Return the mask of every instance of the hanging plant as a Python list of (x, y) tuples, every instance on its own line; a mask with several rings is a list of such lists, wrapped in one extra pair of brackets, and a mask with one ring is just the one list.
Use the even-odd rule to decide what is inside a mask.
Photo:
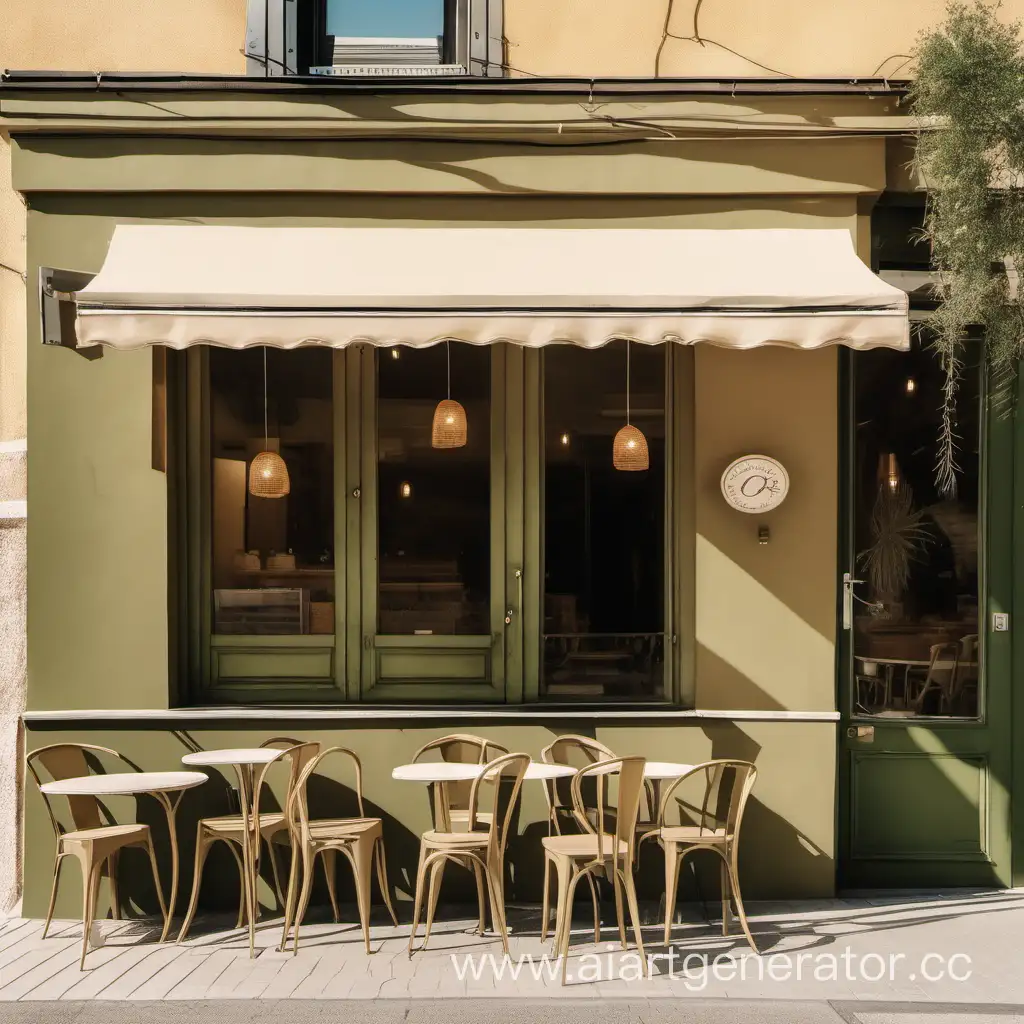
[(871, 545), (859, 555), (858, 561), (867, 571), (869, 583), (876, 599), (884, 605), (889, 605), (901, 599), (909, 581), (912, 562), (920, 557), (928, 540), (928, 531), (923, 525), (924, 512), (914, 509), (912, 489), (902, 480), (890, 486), (886, 480), (879, 488), (870, 522)]
[(1017, 271), (1024, 268), (1024, 62), (1019, 23), (1002, 23), (997, 16), (1000, 3), (982, 0), (966, 3), (956, 0), (948, 5), (945, 24), (922, 35), (916, 50), (917, 70), (911, 96), (918, 121), (916, 164), (928, 191), (924, 231), (938, 278), (938, 308), (927, 320), (946, 379), (935, 477), (941, 493), (952, 496), (956, 493), (957, 451), (956, 400), (968, 330), (980, 327), (984, 333), (987, 359), (999, 392), (1006, 396), (1024, 350), (1024, 309), (1016, 282)]

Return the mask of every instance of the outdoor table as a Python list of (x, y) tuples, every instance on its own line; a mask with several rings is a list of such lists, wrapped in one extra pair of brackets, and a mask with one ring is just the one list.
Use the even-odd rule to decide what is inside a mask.
[(160, 803), (166, 815), (171, 847), (171, 884), (168, 910), (160, 940), (165, 942), (176, 903), (179, 875), (179, 855), (176, 828), (176, 810), (185, 791), (206, 782), (209, 778), (202, 772), (171, 771), (167, 772), (133, 772), (89, 775), (48, 782), (39, 788), (48, 795), (101, 797), (106, 796), (151, 795)]
[[(440, 761), (438, 762), (420, 762), (398, 766), (392, 770), (392, 777), (397, 780), (430, 783), (472, 781), (482, 774), (486, 764)], [(525, 774), (525, 779), (538, 780), (550, 780), (574, 775), (577, 771), (570, 766), (531, 761)]]
[(243, 887), (248, 921), (250, 956), (255, 957), (255, 913), (257, 894), (256, 864), (259, 846), (259, 836), (253, 844), (250, 823), (256, 813), (255, 770), (257, 766), (264, 766), (277, 759), (282, 753), (281, 749), (260, 747), (256, 748), (233, 748), (194, 752), (183, 756), (182, 763), (189, 766), (230, 767), (234, 768), (239, 785), (239, 802), (242, 817), (243, 853), (242, 861)]

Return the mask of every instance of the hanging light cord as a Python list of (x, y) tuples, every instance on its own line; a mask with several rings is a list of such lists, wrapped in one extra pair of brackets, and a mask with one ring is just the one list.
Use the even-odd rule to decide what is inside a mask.
[(451, 393), (450, 366), (450, 338), (446, 342), (447, 364), (447, 397), (450, 401)]
[(630, 425), (630, 340), (627, 338), (627, 374), (626, 409), (626, 413), (627, 425)]
[(269, 448), (268, 408), (267, 357), (267, 347), (264, 345), (264, 409), (265, 431), (265, 450)]

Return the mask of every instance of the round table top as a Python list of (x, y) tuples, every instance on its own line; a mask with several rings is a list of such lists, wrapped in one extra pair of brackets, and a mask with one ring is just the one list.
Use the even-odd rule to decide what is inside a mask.
[(234, 765), (257, 765), (266, 764), (276, 759), (282, 752), (279, 748), (232, 748), (198, 751), (184, 755), (181, 759), (184, 765), (211, 766)]
[[(399, 766), (393, 769), (392, 776), (395, 780), (427, 783), (440, 782), (471, 781), (481, 774), (485, 766), (474, 763), (450, 762), (421, 762)], [(531, 761), (525, 775), (525, 779), (540, 780), (547, 780), (575, 775), (575, 770), (570, 766)]]
[(179, 791), (192, 788), (208, 781), (208, 776), (200, 772), (169, 771), (165, 772), (133, 772), (89, 775), (48, 782), (40, 787), (42, 792), (53, 795), (84, 795), (107, 796)]

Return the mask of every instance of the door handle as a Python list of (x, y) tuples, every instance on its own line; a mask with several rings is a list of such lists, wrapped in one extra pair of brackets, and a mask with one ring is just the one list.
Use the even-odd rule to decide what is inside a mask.
[(863, 583), (864, 581), (853, 578), (852, 573), (846, 571), (843, 575), (843, 618), (842, 627), (844, 631), (848, 631), (852, 629), (853, 619), (854, 585)]
[(505, 617), (504, 621), (506, 626), (510, 625), (516, 610), (521, 613), (523, 600), (523, 569), (517, 568), (514, 574), (517, 584), (517, 609), (510, 607), (506, 609)]

